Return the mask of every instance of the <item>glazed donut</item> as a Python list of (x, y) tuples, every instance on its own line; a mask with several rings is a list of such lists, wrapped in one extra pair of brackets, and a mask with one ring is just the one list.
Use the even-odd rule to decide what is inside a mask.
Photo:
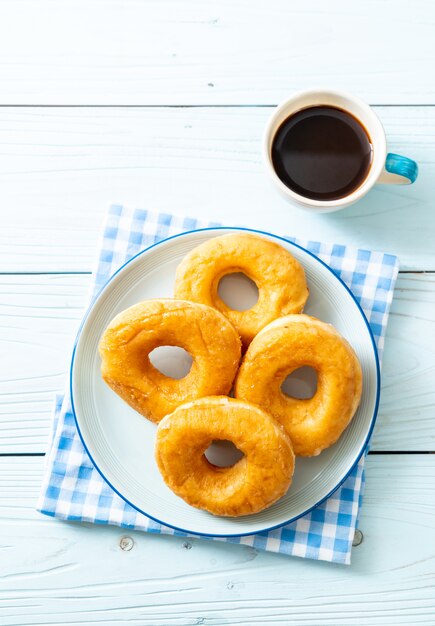
[[(258, 407), (246, 402), (225, 397), (207, 397), (181, 406), (161, 421), (157, 430), (155, 453), (158, 466), (164, 480), (172, 491), (191, 505), (219, 516), (237, 516), (253, 514), (267, 508), (285, 494), (291, 483), (294, 467), (294, 455), (290, 440), (284, 430), (273, 418)], [(208, 462), (204, 454), (213, 440), (229, 440), (245, 455), (232, 467), (217, 467)]]
[[(308, 291), (303, 268), (287, 250), (271, 240), (251, 234), (234, 233), (212, 238), (193, 249), (183, 260), (178, 267), (176, 275), (175, 297), (202, 303), (216, 308), (230, 320), (240, 334), (244, 348), (248, 345), (257, 333), (270, 322), (283, 315), (302, 312), (308, 296)], [(251, 309), (244, 311), (231, 310), (218, 296), (219, 281), (226, 275), (241, 272), (250, 278), (257, 286), (259, 293), (258, 301)]]
[[(235, 382), (235, 397), (252, 402), (260, 406), (282, 423), (291, 438), (295, 454), (302, 456), (314, 456), (337, 441), (350, 422), (359, 404), (362, 391), (362, 372), (357, 356), (349, 344), (331, 325), (306, 315), (291, 315), (276, 320), (263, 329), (252, 342), (242, 362)], [(298, 399), (287, 396), (281, 390), (282, 383), (289, 374), (302, 366), (309, 366), (316, 370), (318, 378), (316, 392), (311, 399)]]
[[(241, 354), (241, 344), (237, 332), (224, 316), (211, 307), (190, 302), (168, 299), (155, 299), (141, 302), (118, 314), (107, 327), (100, 341), (99, 350), (102, 361), (101, 369), (103, 379), (115, 392), (137, 411), (152, 421), (157, 422), (184, 402), (213, 394), (225, 394), (229, 392), (236, 374)], [(183, 347), (193, 358), (191, 370), (184, 378), (178, 380), (165, 376), (150, 363), (149, 354), (157, 347), (166, 345)]]

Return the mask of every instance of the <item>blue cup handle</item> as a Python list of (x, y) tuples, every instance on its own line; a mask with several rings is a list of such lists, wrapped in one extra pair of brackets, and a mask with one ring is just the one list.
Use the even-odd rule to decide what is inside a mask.
[(418, 166), (416, 162), (406, 157), (392, 153), (388, 153), (387, 155), (384, 169), (377, 182), (381, 184), (410, 184), (414, 183), (418, 175)]

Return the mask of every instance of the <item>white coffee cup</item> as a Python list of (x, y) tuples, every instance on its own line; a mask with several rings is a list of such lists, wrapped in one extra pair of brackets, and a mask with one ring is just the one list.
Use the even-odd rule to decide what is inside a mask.
[[(380, 120), (370, 106), (358, 98), (343, 92), (326, 90), (312, 90), (297, 93), (283, 102), (275, 109), (266, 126), (263, 143), (263, 154), (265, 165), (278, 189), (289, 199), (297, 203), (301, 208), (320, 213), (333, 212), (347, 207), (360, 199), (376, 184), (411, 184), (416, 180), (418, 173), (418, 167), (414, 160), (392, 153), (387, 153), (387, 146), (385, 132)], [(283, 182), (276, 173), (272, 159), (272, 145), (277, 131), (283, 122), (300, 110), (310, 107), (320, 105), (333, 106), (348, 112), (362, 124), (368, 134), (373, 150), (371, 165), (366, 177), (360, 186), (344, 197), (332, 200), (319, 200), (308, 198), (294, 191)]]

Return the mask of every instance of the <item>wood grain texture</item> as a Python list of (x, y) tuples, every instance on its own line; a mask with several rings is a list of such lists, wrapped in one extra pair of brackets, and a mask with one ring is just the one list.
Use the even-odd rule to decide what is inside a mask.
[[(360, 523), (364, 538), (362, 544), (353, 550), (352, 565), (347, 567), (258, 552), (252, 548), (221, 543), (151, 535), (119, 529), (59, 522), (38, 514), (33, 510), (42, 473), (43, 459), (0, 459), (0, 623), (4, 626), (79, 624), (137, 624), (143, 626), (265, 624), (279, 626), (361, 624), (362, 614), (364, 624), (434, 624), (435, 602), (435, 539), (433, 521), (435, 513), (435, 455), (387, 456), (368, 457), (367, 482)], [(134, 540), (132, 549), (124, 552), (120, 547), (121, 538), (126, 536)]]
[(379, 186), (360, 202), (344, 211), (327, 215), (315, 215), (293, 208), (274, 188), (261, 162), (261, 138), (266, 121), (271, 112), (269, 108), (216, 108), (86, 109), (62, 108), (0, 109), (0, 183), (2, 194), (0, 217), (0, 271), (89, 271), (92, 267), (102, 219), (108, 205), (113, 202), (259, 228), (308, 239), (339, 242), (399, 254), (403, 269), (422, 270), (435, 269), (433, 189), (435, 174), (435, 107), (379, 107), (377, 111), (385, 125), (391, 149), (416, 159), (420, 166), (420, 178), (414, 186)]
[(388, 450), (435, 450), (435, 386), (433, 382), (435, 378), (435, 272), (424, 274), (400, 274), (397, 284), (388, 325), (383, 363), (381, 400), (378, 423), (373, 442), (373, 449)]
[(284, 0), (250, 3), (245, 0), (221, 0), (210, 2), (163, 0), (65, 0), (61, 1), (3, 0), (0, 4), (0, 102), (6, 104), (210, 104), (225, 103), (274, 104), (296, 90), (326, 85), (353, 91), (373, 103), (435, 103), (435, 84), (429, 78), (427, 60), (435, 58), (433, 5), (430, 0), (416, 0), (411, 7), (406, 0), (354, 3), (343, 0), (330, 0), (327, 5), (321, 0), (295, 4)]
[(37, 276), (0, 276), (0, 354), (8, 356), (0, 359), (0, 452), (43, 452), (46, 448), (48, 433), (49, 419), (54, 403), (54, 392), (65, 389), (74, 339), (86, 304), (89, 279), (87, 275), (41, 275)]
[[(0, 453), (45, 452), (54, 392), (65, 389), (73, 341), (86, 305), (90, 275), (41, 275), (37, 276), (0, 276), (0, 353), (8, 354), (8, 358), (0, 360), (0, 392)], [(401, 274), (398, 282), (387, 334), (383, 371), (383, 386), (380, 409), (372, 449), (384, 451), (435, 450), (435, 391), (433, 383), (435, 370), (435, 274)]]

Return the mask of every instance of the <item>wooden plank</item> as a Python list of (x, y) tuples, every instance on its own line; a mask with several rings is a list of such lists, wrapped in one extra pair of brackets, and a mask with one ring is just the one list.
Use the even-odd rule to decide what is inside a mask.
[(88, 275), (41, 275), (37, 276), (0, 276), (0, 285), (0, 381), (0, 452), (43, 452), (46, 448), (50, 418), (54, 402), (55, 392), (65, 389), (74, 339), (86, 304), (89, 279)]
[[(0, 391), (2, 395), (0, 406), (0, 453), (43, 452), (45, 448), (54, 393), (65, 388), (73, 340), (85, 307), (90, 275), (45, 275), (39, 276), (0, 276), (0, 353), (8, 356), (0, 361)], [(433, 384), (435, 364), (435, 274), (400, 274), (389, 324), (384, 361), (381, 406), (372, 449), (380, 451), (435, 450), (435, 392)]]
[(89, 271), (92, 266), (103, 215), (108, 205), (113, 202), (250, 226), (310, 239), (340, 242), (396, 253), (401, 257), (402, 269), (420, 270), (435, 269), (433, 234), (435, 223), (432, 198), (432, 182), (435, 177), (435, 107), (376, 108), (385, 125), (392, 149), (416, 159), (421, 167), (420, 180), (413, 186), (378, 186), (361, 202), (342, 212), (321, 216), (294, 209), (274, 188), (261, 163), (261, 136), (271, 108), (169, 108), (136, 109), (12, 108), (0, 109), (0, 183), (2, 191), (2, 210), (0, 214), (0, 271)]
[[(151, 535), (119, 529), (59, 522), (42, 516), (34, 511), (44, 460), (37, 458), (0, 458), (0, 527), (1, 531), (0, 588), (0, 621), (3, 626), (82, 624), (135, 624), (155, 626), (198, 624), (268, 624), (277, 625), (360, 624), (364, 614), (364, 624), (432, 624), (435, 610), (434, 575), (435, 455), (394, 456), (370, 456), (367, 463), (367, 482), (360, 523), (365, 540), (354, 550), (350, 568), (260, 552), (248, 547), (206, 541)], [(131, 550), (122, 550), (119, 543), (126, 535), (134, 541), (123, 542)]]
[(394, 296), (387, 332), (385, 351), (383, 361), (381, 405), (380, 403), (379, 420), (373, 442), (373, 449), (386, 450), (435, 450), (435, 387), (433, 383), (435, 372), (435, 272), (425, 274), (400, 274)]
[(121, 0), (102, 3), (98, 0), (31, 1), (2, 0), (0, 4), (0, 64), (1, 104), (162, 104), (221, 103), (274, 104), (296, 90), (324, 84), (352, 91), (374, 103), (435, 103), (435, 86), (429, 78), (435, 51), (433, 32), (433, 6), (430, 0), (418, 0), (410, 7), (408, 1), (351, 3), (344, 0), (331, 0), (326, 7), (322, 0), (311, 0), (298, 6), (282, 0), (248, 4), (242, 0), (205, 3), (190, 1)]

